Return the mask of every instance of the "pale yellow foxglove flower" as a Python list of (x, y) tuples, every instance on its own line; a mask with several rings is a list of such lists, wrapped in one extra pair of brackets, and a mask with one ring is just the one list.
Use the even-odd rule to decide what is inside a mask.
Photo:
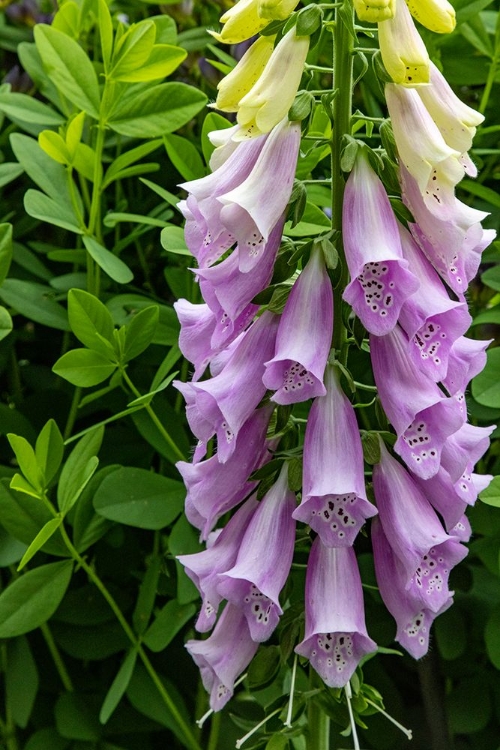
[(429, 66), (430, 62), (426, 48), (417, 30), (406, 5), (405, 0), (396, 0), (396, 12), (394, 18), (378, 23), (379, 37), (379, 44), (383, 62), (387, 71), (395, 83), (410, 85), (428, 83), (430, 78)]
[(424, 26), (430, 30), (439, 33), (449, 33), (454, 30), (456, 23), (456, 17), (455, 10), (448, 0), (406, 0), (408, 6), (413, 16)]
[(396, 0), (354, 0), (354, 6), (358, 19), (361, 21), (373, 23), (384, 21), (394, 17), (395, 11), (395, 4)]
[(275, 37), (261, 36), (247, 51), (232, 71), (222, 79), (218, 86), (218, 95), (214, 107), (222, 111), (231, 112), (237, 112), (240, 100), (251, 90), (263, 72), (272, 53)]
[(301, 78), (305, 61), (308, 53), (310, 40), (308, 36), (297, 37), (294, 26), (281, 40), (274, 50), (262, 74), (251, 90), (240, 100), (237, 120), (241, 127), (241, 133), (237, 139), (251, 138), (268, 132), (286, 116), (294, 101)]
[(258, 5), (258, 12), (260, 17), (272, 20), (286, 20), (296, 7), (301, 0), (259, 0)]
[(239, 0), (234, 6), (221, 16), (220, 21), (223, 25), (221, 32), (217, 32), (208, 30), (211, 35), (219, 42), (227, 44), (236, 44), (246, 40), (257, 34), (268, 25), (269, 19), (260, 17), (258, 12), (259, 4), (259, 0)]

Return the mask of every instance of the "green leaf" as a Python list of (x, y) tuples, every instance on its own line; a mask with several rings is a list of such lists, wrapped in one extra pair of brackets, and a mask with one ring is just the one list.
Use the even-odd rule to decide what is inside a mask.
[(137, 658), (137, 650), (132, 648), (126, 656), (107, 693), (100, 712), (99, 719), (102, 724), (108, 723), (107, 722), (125, 693), (132, 677)]
[(54, 711), (57, 729), (60, 735), (69, 739), (94, 742), (100, 738), (101, 728), (95, 710), (87, 701), (85, 696), (72, 692), (61, 695), (56, 702)]
[(122, 467), (105, 478), (94, 496), (94, 508), (98, 513), (106, 518), (128, 525), (151, 530), (161, 529), (171, 523), (182, 511), (185, 492), (183, 485), (179, 482), (143, 469), (131, 467)]
[(0, 92), (0, 111), (6, 115), (16, 123), (33, 123), (40, 126), (40, 128), (51, 127), (58, 127), (64, 123), (64, 118), (57, 112), (50, 107), (38, 100), (25, 94), (9, 92)]
[(185, 180), (193, 180), (205, 176), (205, 169), (199, 151), (192, 142), (185, 138), (174, 134), (164, 135), (164, 141), (168, 156), (174, 166)]
[(8, 434), (7, 437), (11, 447), (15, 454), (19, 466), (24, 476), (33, 487), (41, 494), (44, 484), (41, 470), (36, 459), (35, 453), (30, 443), (23, 437), (13, 434)]
[(0, 285), (4, 282), (9, 270), (12, 258), (12, 225), (9, 223), (0, 223)]
[(181, 629), (194, 615), (196, 611), (196, 607), (193, 603), (183, 604), (179, 604), (175, 599), (167, 603), (159, 612), (150, 626), (143, 636), (143, 641), (150, 650), (156, 652), (160, 652), (165, 649)]
[(500, 292), (500, 265), (495, 265), (484, 272), (481, 276), (481, 281), (487, 286)]
[(113, 320), (106, 306), (93, 295), (85, 291), (73, 288), (68, 294), (68, 317), (71, 329), (80, 342), (90, 349), (97, 351), (108, 358), (112, 358), (115, 352), (114, 345), (114, 325)]
[(21, 175), (24, 171), (23, 167), (15, 162), (5, 162), (0, 165), (0, 187), (3, 187), (11, 182)]
[(104, 427), (95, 429), (84, 436), (75, 446), (64, 465), (61, 474), (57, 490), (57, 503), (62, 513), (66, 513), (74, 504), (87, 484), (97, 467), (96, 459), (104, 437)]
[(98, 384), (104, 381), (112, 375), (116, 368), (117, 364), (110, 362), (110, 358), (96, 351), (85, 349), (75, 349), (68, 352), (58, 359), (52, 368), (53, 372), (74, 385), (82, 387), (90, 387)]
[(162, 247), (168, 252), (178, 255), (192, 257), (191, 253), (187, 247), (184, 237), (184, 230), (181, 228), (173, 225), (164, 228), (161, 233), (160, 240)]
[(158, 306), (152, 306), (143, 309), (135, 314), (130, 323), (126, 329), (125, 344), (123, 354), (123, 361), (127, 362), (136, 357), (149, 347), (153, 340), (155, 335), (159, 320), (159, 310)]
[(490, 660), (496, 669), (500, 669), (500, 610), (497, 610), (491, 614), (486, 624), (484, 635), (487, 653)]
[(62, 436), (56, 422), (51, 418), (42, 429), (36, 441), (35, 450), (36, 460), (45, 480), (44, 484), (47, 486), (58, 470), (62, 461), (64, 450), (64, 444)]
[[(71, 214), (73, 222), (75, 222), (74, 212), (71, 205), (71, 200), (68, 189), (67, 173), (65, 167), (57, 163), (42, 150), (37, 140), (22, 134), (14, 133), (9, 137), (11, 145), (17, 159), (27, 174), (46, 194), (57, 202), (62, 203)], [(82, 208), (81, 198), (76, 191), (79, 208)]]
[(113, 27), (111, 15), (106, 0), (98, 0), (98, 7), (99, 29), (103, 62), (105, 70), (107, 71), (109, 67), (111, 59), (113, 43)]
[(18, 566), (17, 570), (19, 571), (26, 565), (54, 534), (60, 526), (63, 520), (61, 516), (58, 516), (48, 521), (41, 529), (24, 554)]
[[(39, 532), (43, 525), (54, 517), (41, 501), (25, 495), (8, 488), (8, 478), (0, 481), (0, 515), (2, 519), (2, 526), (16, 539), (28, 546)], [(44, 551), (52, 555), (66, 556), (68, 551), (59, 534), (49, 540), (44, 547)]]
[[(136, 294), (123, 294), (110, 298), (106, 305), (110, 311), (116, 325), (120, 326), (125, 325), (129, 325), (134, 316), (141, 310), (150, 306), (154, 303), (150, 298)], [(158, 305), (159, 313), (159, 323), (152, 343), (170, 346), (176, 343), (178, 339), (179, 329), (178, 320), (174, 310), (170, 307), (165, 305)]]
[(44, 152), (57, 162), (64, 165), (68, 165), (71, 161), (71, 156), (64, 140), (59, 133), (57, 133), (51, 130), (44, 130), (39, 135), (38, 141)]
[(485, 186), (480, 183), (465, 179), (460, 182), (460, 188), (465, 190), (471, 194), (481, 198), (497, 208), (500, 208), (500, 195), (494, 190)]
[(106, 172), (103, 184), (103, 189), (109, 185), (114, 180), (119, 179), (120, 172), (157, 149), (162, 143), (162, 139), (155, 139), (127, 151), (119, 155), (108, 168)]
[(99, 117), (100, 98), (98, 81), (96, 73), (90, 59), (77, 42), (56, 29), (44, 24), (37, 24), (34, 29), (35, 41), (45, 69), (52, 81), (73, 104), (96, 119)]
[(487, 351), (487, 362), (485, 368), (472, 381), (471, 391), (474, 398), (478, 403), (491, 408), (500, 408), (500, 348), (495, 348)]
[[(187, 519), (185, 514), (182, 514), (172, 528), (168, 541), (169, 551), (174, 558), (182, 554), (186, 554), (195, 553), (201, 550), (201, 545), (199, 541), (198, 535)], [(176, 560), (177, 578), (177, 599), (179, 603), (183, 605), (194, 601), (199, 602), (199, 592), (193, 582), (187, 575), (184, 568), (178, 560)]]
[(0, 596), (0, 638), (11, 638), (28, 632), (40, 626), (52, 616), (62, 599), (70, 582), (73, 565), (72, 561), (66, 560), (44, 565), (29, 571), (9, 585)]
[(133, 273), (123, 261), (101, 245), (93, 238), (87, 235), (83, 235), (83, 240), (85, 247), (93, 259), (107, 274), (110, 278), (119, 283), (125, 284), (130, 282), (133, 278)]
[(152, 87), (118, 104), (111, 114), (108, 123), (111, 128), (122, 135), (143, 138), (154, 138), (174, 131), (186, 124), (206, 105), (207, 98), (204, 94), (193, 87), (183, 83), (163, 83)]
[(149, 562), (142, 580), (140, 584), (137, 600), (132, 617), (132, 621), (135, 632), (141, 635), (146, 629), (149, 623), (155, 602), (158, 589), (158, 583), (163, 562), (159, 555), (153, 555)]
[(129, 83), (148, 82), (164, 78), (171, 74), (183, 61), (187, 55), (187, 51), (179, 47), (167, 44), (155, 44), (152, 49), (149, 57), (143, 65), (113, 77), (116, 80)]
[[(127, 691), (127, 696), (134, 708), (155, 721), (172, 730), (181, 741), (185, 747), (193, 747), (193, 741), (189, 742), (177, 725), (176, 718), (168, 708), (147, 672), (141, 665), (137, 665)], [(159, 674), (165, 693), (169, 697), (171, 706), (175, 708), (184, 720), (186, 726), (190, 726), (190, 721), (182, 697), (171, 682)]]
[(6, 279), (0, 289), (0, 297), (4, 303), (29, 319), (55, 329), (66, 331), (70, 331), (66, 312), (63, 307), (53, 300), (54, 292), (51, 288), (32, 282), (24, 281), (17, 279)]
[(46, 727), (36, 731), (29, 737), (24, 747), (24, 750), (67, 750), (69, 741), (61, 737), (55, 727)]
[(98, 471), (92, 478), (85, 488), (76, 506), (73, 521), (73, 539), (75, 546), (80, 554), (97, 541), (107, 532), (112, 525), (110, 521), (96, 514), (92, 503), (94, 495), (97, 489), (106, 476), (117, 469), (117, 465), (110, 465)]
[(54, 199), (35, 189), (28, 189), (24, 196), (24, 208), (29, 215), (40, 220), (68, 230), (77, 234), (83, 234), (83, 229), (78, 225), (78, 221), (71, 207)]
[(30, 718), (39, 686), (39, 677), (37, 667), (27, 638), (23, 636), (9, 641), (6, 646), (5, 688), (8, 707), (13, 720), (18, 727), (25, 728)]
[(12, 319), (10, 315), (6, 309), (2, 306), (0, 306), (0, 341), (7, 337), (11, 333), (13, 329), (13, 324)]
[(487, 488), (482, 491), (479, 496), (480, 500), (486, 504), (491, 506), (500, 508), (500, 476), (495, 476)]
[(145, 20), (138, 23), (131, 25), (115, 45), (113, 57), (113, 64), (109, 76), (111, 80), (120, 81), (128, 81), (127, 74), (131, 73), (144, 66), (152, 51), (156, 36), (156, 28), (153, 22)]

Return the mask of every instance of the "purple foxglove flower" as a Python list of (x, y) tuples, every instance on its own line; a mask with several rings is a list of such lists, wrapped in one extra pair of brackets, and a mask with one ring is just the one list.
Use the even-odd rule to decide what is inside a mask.
[(326, 547), (317, 536), (312, 546), (307, 567), (305, 597), (305, 639), (294, 649), (297, 653), (309, 659), (313, 667), (329, 687), (340, 688), (345, 686), (354, 672), (360, 660), (367, 654), (376, 650), (377, 645), (367, 634), (365, 622), (362, 587), (355, 554), (352, 547)]
[(217, 611), (222, 598), (217, 590), (218, 574), (223, 573), (234, 565), (236, 560), (241, 540), (252, 517), (259, 505), (255, 498), (251, 497), (242, 505), (223, 529), (212, 546), (198, 553), (177, 556), (177, 560), (184, 566), (187, 574), (196, 585), (203, 599), (201, 610), (195, 627), (200, 632), (208, 632), (216, 622)]
[(430, 78), (429, 57), (426, 47), (418, 32), (405, 2), (398, 0), (394, 4), (394, 17), (380, 22), (378, 26), (378, 32), (380, 51), (384, 65), (394, 83), (411, 85), (428, 83)]
[[(239, 268), (239, 248), (233, 252), (222, 262), (209, 268), (195, 270), (200, 280), (200, 287), (204, 298), (219, 320), (223, 321), (222, 325), (228, 327), (236, 322), (242, 316), (249, 320), (259, 309), (257, 305), (251, 305), (251, 300), (268, 285), (272, 275), (275, 261), (281, 240), (284, 221), (283, 216), (272, 231), (264, 249), (262, 259), (251, 273), (243, 273)], [(215, 345), (217, 338), (213, 338), (211, 345)]]
[(408, 262), (403, 258), (397, 222), (383, 185), (371, 167), (363, 149), (359, 149), (354, 167), (346, 183), (343, 206), (344, 248), (351, 279), (342, 296), (352, 307), (366, 329), (376, 335), (388, 333), (396, 324), (402, 304), (418, 287), (418, 281), (408, 269)]
[(461, 153), (447, 145), (442, 135), (415, 89), (390, 83), (385, 86), (386, 100), (392, 124), (400, 161), (415, 179), (428, 210), (438, 216), (443, 205), (453, 200), (455, 186), (464, 176), (464, 168), (459, 159)]
[(451, 606), (453, 600), (451, 592), (444, 600), (442, 605), (438, 611), (434, 611), (423, 605), (419, 597), (415, 598), (406, 587), (406, 578), (403, 566), (395, 555), (384, 533), (380, 520), (376, 517), (371, 524), (371, 532), (376, 575), (380, 593), (385, 605), (396, 621), (397, 626), (396, 641), (416, 659), (423, 657), (428, 651), (431, 626), (435, 618)]
[(178, 462), (176, 466), (184, 480), (187, 490), (186, 504), (191, 508), (189, 521), (202, 531), (202, 539), (206, 537), (220, 517), (237, 505), (256, 488), (258, 482), (249, 482), (247, 477), (271, 457), (265, 439), (272, 408), (268, 407), (256, 410), (241, 429), (236, 440), (235, 450), (225, 464), (220, 462), (217, 455), (197, 463)]
[(280, 220), (285, 210), (291, 194), (295, 172), (301, 133), (299, 124), (284, 118), (270, 133), (255, 164), (248, 177), (231, 188), (221, 192), (217, 189), (218, 202), (223, 205), (220, 215), (220, 219), (229, 232), (235, 236), (239, 247), (240, 270), (245, 273), (253, 269), (261, 257), (272, 230)]
[(293, 517), (311, 526), (320, 536), (323, 544), (330, 547), (351, 546), (365, 519), (376, 514), (376, 508), (366, 499), (363, 452), (356, 418), (353, 407), (342, 391), (335, 368), (329, 365), (325, 373), (326, 395), (315, 400), (309, 414), (304, 442), (302, 502), (294, 512)]
[(486, 349), (493, 340), (475, 340), (464, 337), (460, 337), (454, 344), (450, 352), (448, 364), (448, 370), (446, 376), (443, 380), (443, 384), (451, 395), (464, 392), (470, 380), (483, 370), (486, 364)]
[(403, 255), (420, 282), (419, 288), (404, 302), (400, 315), (399, 322), (410, 340), (410, 354), (416, 366), (421, 368), (427, 375), (437, 382), (442, 380), (446, 375), (450, 350), (454, 342), (468, 330), (472, 319), (464, 302), (456, 302), (451, 300), (442, 282), (410, 234), (403, 226), (399, 225)]
[(188, 418), (192, 431), (199, 439), (205, 442), (209, 431), (207, 425), (211, 426), (211, 435), (217, 435), (219, 461), (225, 463), (234, 451), (235, 441), (239, 430), (255, 409), (267, 390), (262, 382), (264, 364), (274, 352), (275, 340), (279, 318), (266, 310), (246, 332), (233, 352), (225, 367), (217, 376), (201, 382), (191, 383), (182, 383), (174, 380), (174, 385), (182, 392), (191, 411)]
[(267, 493), (261, 501), (247, 528), (234, 566), (219, 577), (218, 593), (242, 610), (247, 620), (252, 639), (259, 642), (267, 640), (275, 628), (282, 612), (279, 600), (279, 594), (285, 583), (289, 573), (293, 556), (295, 537), (295, 523), (292, 517), (292, 513), (296, 505), (295, 494), (288, 489), (288, 472), (285, 464), (276, 483)]
[(436, 514), (415, 481), (399, 462), (393, 459), (380, 441), (381, 454), (380, 463), (374, 466), (373, 475), (373, 484), (380, 521), (389, 544), (404, 570), (405, 587), (413, 600), (437, 613), (449, 598), (448, 581), (450, 570), (467, 555), (467, 550), (455, 539), (445, 532)]
[(430, 479), (422, 480), (415, 475), (414, 479), (427, 499), (442, 518), (446, 531), (452, 535), (452, 530), (456, 525), (463, 515), (468, 504), (472, 504), (475, 500), (474, 493), (474, 487), (470, 474), (467, 482), (467, 477), (460, 478), (459, 483), (453, 483), (449, 473), (441, 466), (438, 473)]
[(450, 475), (453, 482), (457, 482), (469, 465), (474, 466), (488, 449), (490, 443), (489, 438), (496, 426), (480, 427), (466, 423), (447, 440), (442, 453), (442, 465)]
[(463, 154), (469, 151), (477, 128), (484, 120), (484, 116), (475, 110), (469, 107), (458, 98), (433, 62), (430, 62), (430, 85), (416, 89), (427, 110), (438, 127), (446, 143), (453, 149)]
[(222, 195), (232, 190), (245, 181), (254, 168), (268, 136), (262, 136), (249, 141), (241, 142), (217, 170), (206, 176), (180, 185), (189, 193), (187, 201), (179, 203), (179, 207), (187, 219), (185, 235), (190, 252), (197, 258), (200, 267), (210, 266), (235, 242), (235, 237), (231, 230), (221, 220), (222, 205), (218, 199)]
[(316, 396), (323, 396), (326, 392), (323, 382), (323, 376), (331, 344), (333, 328), (333, 296), (331, 283), (327, 273), (321, 250), (317, 249), (312, 251), (310, 259), (293, 286), (281, 317), (277, 335), (275, 357), (264, 364), (266, 368), (263, 378), (264, 385), (268, 388), (276, 391), (271, 400), (281, 404), (289, 404), (303, 401)]
[(195, 366), (193, 381), (197, 380), (201, 377), (213, 354), (210, 342), (211, 337), (215, 327), (215, 316), (206, 304), (195, 305), (184, 299), (180, 299), (173, 304), (181, 326), (179, 338), (179, 347), (184, 357)]
[(463, 515), (451, 530), (450, 533), (451, 535), (456, 537), (460, 541), (465, 543), (469, 542), (472, 535), (472, 528), (470, 523), (467, 517)]
[(386, 414), (396, 431), (398, 438), (394, 448), (412, 471), (423, 479), (427, 479), (436, 474), (440, 465), (442, 447), (449, 437), (461, 427), (464, 418), (460, 404), (452, 398), (446, 398), (441, 390), (432, 380), (415, 368), (407, 353), (409, 344), (408, 340), (402, 329), (397, 326), (392, 332), (382, 337), (372, 336), (370, 341), (372, 366), (381, 402)]
[(404, 201), (411, 211), (416, 221), (408, 226), (420, 247), (436, 270), (451, 288), (459, 295), (466, 290), (469, 282), (477, 273), (482, 251), (495, 237), (494, 230), (484, 230), (480, 223), (488, 214), (472, 209), (456, 199), (453, 192), (447, 204), (443, 200), (439, 214), (428, 210), (417, 184), (404, 165), (400, 163), (400, 177)]
[(220, 711), (232, 696), (235, 681), (248, 665), (254, 656), (258, 647), (257, 643), (252, 640), (244, 615), (238, 608), (228, 604), (222, 613), (213, 632), (209, 638), (202, 641), (190, 640), (185, 644), (188, 651), (200, 669), (201, 676), (204, 687), (210, 694), (210, 707), (215, 711)]

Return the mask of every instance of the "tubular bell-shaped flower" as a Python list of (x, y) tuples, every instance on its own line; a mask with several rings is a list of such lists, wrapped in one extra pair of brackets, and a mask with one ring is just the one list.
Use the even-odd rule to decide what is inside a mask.
[(236, 237), (221, 221), (222, 203), (216, 198), (232, 190), (246, 180), (254, 167), (266, 141), (267, 135), (249, 142), (240, 143), (238, 146), (216, 171), (204, 177), (179, 185), (189, 193), (187, 201), (181, 201), (178, 205), (186, 219), (185, 237), (189, 249), (201, 267), (212, 265), (234, 242)]
[(240, 100), (251, 90), (264, 70), (267, 63), (272, 54), (275, 36), (261, 36), (250, 47), (230, 73), (225, 76), (217, 86), (218, 94), (214, 107), (219, 110), (229, 112), (237, 112)]
[(259, 261), (272, 230), (282, 218), (291, 194), (300, 142), (300, 125), (283, 119), (267, 138), (265, 145), (251, 172), (246, 179), (229, 191), (218, 192), (218, 202), (223, 205), (219, 216), (226, 229), (237, 239), (240, 260), (239, 265), (241, 272), (251, 271)]
[(204, 687), (210, 694), (210, 706), (214, 711), (218, 711), (226, 704), (233, 694), (234, 684), (237, 678), (248, 665), (256, 653), (258, 645), (251, 637), (245, 618), (240, 609), (228, 603), (222, 613), (213, 632), (209, 638), (202, 641), (190, 640), (185, 644), (188, 651), (199, 668)]
[(247, 527), (234, 566), (219, 577), (218, 592), (230, 602), (240, 608), (245, 615), (253, 639), (260, 642), (268, 639), (275, 628), (282, 613), (279, 601), (279, 594), (285, 583), (291, 567), (295, 538), (295, 523), (291, 515), (296, 505), (295, 494), (288, 489), (288, 470), (285, 462), (277, 481), (260, 502), (258, 508)]
[(393, 211), (383, 185), (371, 167), (363, 148), (360, 148), (352, 171), (346, 183), (343, 206), (344, 247), (351, 279), (342, 296), (352, 307), (366, 329), (378, 336), (387, 333), (396, 325), (402, 304), (418, 287), (418, 281), (408, 269), (408, 262), (403, 258), (398, 227)]
[(448, 579), (451, 569), (466, 556), (468, 550), (455, 539), (445, 532), (438, 517), (415, 481), (399, 462), (390, 455), (380, 440), (380, 462), (373, 467), (373, 485), (380, 521), (388, 542), (404, 571), (405, 588), (413, 600), (436, 613), (443, 607), (450, 595), (448, 588)]
[(398, 436), (395, 446), (396, 451), (414, 473), (426, 479), (436, 474), (439, 468), (443, 446), (447, 439), (460, 428), (464, 421), (461, 406), (455, 399), (445, 397), (443, 393), (432, 380), (415, 368), (408, 355), (409, 341), (399, 326), (390, 333), (382, 337), (372, 336), (370, 340), (371, 358), (375, 380), (382, 405)]
[(451, 395), (464, 392), (470, 380), (482, 371), (486, 364), (486, 349), (493, 340), (475, 340), (462, 336), (454, 344), (450, 352), (448, 364), (448, 370), (446, 376), (443, 380), (443, 384)]
[(234, 5), (220, 17), (220, 23), (224, 25), (220, 33), (212, 30), (208, 30), (211, 35), (218, 41), (225, 44), (237, 44), (250, 38), (257, 34), (268, 25), (269, 20), (260, 16), (258, 12), (259, 4), (259, 0), (238, 0)]
[(218, 574), (223, 573), (233, 565), (237, 557), (239, 547), (247, 526), (259, 505), (255, 497), (250, 497), (238, 510), (222, 530), (213, 545), (202, 551), (197, 553), (177, 556), (178, 561), (183, 565), (187, 574), (196, 585), (202, 597), (202, 607), (195, 627), (200, 632), (206, 632), (212, 628), (215, 622), (218, 608), (222, 598), (217, 590)]
[(197, 380), (201, 377), (213, 354), (210, 342), (211, 337), (215, 327), (215, 316), (207, 304), (194, 304), (184, 299), (180, 299), (173, 304), (181, 326), (179, 337), (179, 347), (184, 357), (195, 366), (193, 381)]
[(469, 151), (477, 128), (484, 120), (484, 116), (461, 101), (451, 88), (434, 63), (430, 65), (430, 85), (418, 88), (417, 91), (427, 110), (438, 127), (444, 139), (449, 146), (463, 154)]
[(187, 512), (190, 522), (202, 531), (202, 538), (206, 538), (219, 518), (237, 505), (256, 488), (257, 483), (248, 481), (249, 475), (271, 457), (265, 442), (266, 432), (272, 408), (266, 407), (254, 412), (243, 426), (237, 438), (235, 451), (225, 463), (220, 463), (217, 454), (206, 460), (195, 463), (178, 462), (176, 466), (183, 479), (187, 489)]
[(312, 546), (307, 567), (306, 584), (305, 634), (304, 639), (295, 649), (297, 653), (309, 659), (313, 667), (328, 686), (337, 688), (344, 687), (350, 679), (362, 657), (377, 649), (376, 643), (367, 635), (365, 622), (362, 587), (354, 551), (351, 547), (327, 548), (317, 536)]
[(404, 568), (396, 557), (383, 530), (380, 520), (376, 517), (371, 524), (371, 534), (373, 549), (375, 570), (380, 593), (385, 605), (396, 621), (397, 627), (396, 639), (416, 660), (427, 654), (431, 627), (435, 618), (451, 606), (453, 600), (450, 593), (438, 611), (434, 611), (427, 606), (422, 605), (420, 598), (412, 596), (412, 591), (407, 589)]
[[(264, 363), (274, 351), (278, 317), (266, 311), (245, 333), (224, 368), (217, 376), (201, 382), (191, 383), (174, 382), (175, 387), (182, 392), (192, 409), (187, 415), (192, 431), (201, 440), (206, 441), (208, 432), (217, 435), (219, 461), (225, 463), (234, 451), (237, 434), (265, 394), (265, 387), (262, 382)], [(201, 435), (198, 420), (203, 420), (203, 431)]]
[(400, 160), (416, 181), (425, 203), (429, 210), (439, 215), (443, 205), (454, 201), (454, 187), (463, 178), (464, 168), (460, 161), (460, 152), (448, 146), (416, 90), (395, 84), (387, 83), (385, 89), (386, 99)]
[(333, 297), (331, 283), (327, 273), (321, 249), (317, 248), (312, 250), (310, 258), (293, 286), (281, 317), (277, 335), (275, 357), (264, 364), (266, 368), (263, 378), (264, 385), (269, 389), (276, 391), (271, 399), (280, 404), (289, 404), (306, 400), (326, 393), (323, 383), (323, 376), (330, 348), (333, 329)]
[(454, 342), (467, 331), (472, 320), (465, 302), (456, 302), (451, 300), (442, 282), (410, 234), (403, 226), (399, 225), (403, 255), (420, 282), (419, 289), (409, 297), (401, 309), (399, 323), (408, 335), (411, 344), (409, 353), (416, 365), (437, 382), (442, 380), (446, 375), (450, 350)]
[(443, 448), (442, 459), (442, 465), (450, 475), (453, 482), (457, 482), (469, 466), (473, 466), (477, 463), (487, 450), (489, 446), (489, 437), (496, 426), (480, 427), (466, 423), (447, 440)]
[(395, 83), (411, 85), (428, 83), (430, 78), (429, 66), (430, 62), (427, 50), (417, 30), (404, 0), (395, 0), (395, 14), (387, 20), (382, 20), (378, 25), (378, 33), (380, 49), (385, 68)]
[(372, 23), (377, 23), (394, 17), (396, 0), (354, 0), (354, 6), (358, 20)]
[(456, 17), (455, 10), (448, 0), (406, 0), (408, 6), (413, 16), (424, 26), (430, 30), (439, 33), (450, 33), (454, 30), (456, 23)]
[(363, 455), (362, 446), (354, 410), (341, 388), (336, 369), (332, 366), (328, 366), (325, 373), (326, 395), (315, 400), (309, 414), (304, 443), (302, 502), (294, 512), (293, 517), (311, 526), (319, 535), (324, 545), (331, 547), (351, 546), (365, 519), (376, 514), (376, 509), (366, 498)]
[(301, 79), (306, 58), (308, 53), (310, 40), (308, 36), (297, 36), (294, 26), (280, 41), (274, 50), (264, 70), (251, 90), (240, 100), (238, 109), (237, 120), (242, 129), (241, 138), (251, 138), (268, 132), (278, 124), (287, 114), (294, 101)]

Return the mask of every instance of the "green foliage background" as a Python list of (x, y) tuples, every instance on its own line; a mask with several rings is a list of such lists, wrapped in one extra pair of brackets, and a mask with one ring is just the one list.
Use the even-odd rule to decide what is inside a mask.
[[(300, 569), (288, 594), (293, 604), (272, 641), (262, 646), (244, 684), (225, 712), (199, 729), (194, 722), (207, 710), (207, 699), (183, 642), (191, 636), (199, 596), (174, 556), (199, 549), (197, 535), (182, 515), (184, 489), (173, 464), (189, 457), (191, 442), (180, 395), (169, 385), (175, 376), (186, 379), (190, 370), (177, 348), (178, 322), (171, 304), (180, 297), (199, 302), (181, 227), (178, 182), (206, 175), (211, 146), (206, 133), (223, 125), (220, 116), (205, 109), (222, 74), (230, 68), (229, 50), (216, 47), (205, 28), (215, 26), (227, 3), (205, 0), (158, 4), (139, 0), (65, 0), (54, 19), (50, 1), (4, 4), (0, 20), (0, 320), (0, 677), (0, 744), (8, 750), (153, 750), (161, 747), (224, 750), (271, 711), (286, 705), (302, 583)], [(500, 750), (500, 480), (495, 479), (470, 514), (474, 532), (469, 556), (452, 575), (457, 603), (436, 622), (430, 654), (419, 664), (402, 655), (381, 654), (363, 666), (364, 680), (381, 692), (388, 712), (414, 731), (414, 750)], [(451, 36), (424, 35), (429, 51), (463, 99), (486, 114), (472, 153), (481, 173), (476, 181), (464, 180), (459, 187), (461, 200), (490, 213), (485, 225), (500, 229), (500, 126), (499, 122), (500, 32), (498, 0), (454, 0), (459, 24)], [(484, 424), (500, 419), (500, 244), (496, 241), (485, 253), (480, 276), (470, 289), (473, 335), (493, 339), (486, 369), (473, 383), (468, 403), (472, 421)], [(285, 732), (278, 714), (246, 746), (277, 750), (305, 748), (307, 679), (299, 668), (294, 728)], [(364, 702), (363, 693), (354, 702), (367, 728), (361, 730), (363, 747), (381, 750), (408, 746), (403, 734)], [(328, 191), (309, 184), (302, 222), (288, 232), (290, 242), (325, 231)], [(369, 633), (383, 648), (393, 647), (394, 627), (375, 590), (366, 590)], [(385, 115), (381, 91), (371, 69), (364, 74), (355, 96), (356, 107), (369, 118)], [(334, 723), (332, 747), (350, 747), (350, 738), (340, 736), (349, 719), (336, 691), (323, 689), (317, 698)], [(320, 143), (305, 143), (298, 166), (298, 179), (328, 176), (328, 150)], [(499, 475), (498, 430), (480, 470)], [(369, 551), (360, 556), (364, 584), (374, 584)], [(293, 267), (282, 263), (274, 280), (274, 299)], [(318, 115), (313, 127), (322, 133), (328, 124)], [(328, 56), (320, 43), (315, 53), (319, 62)], [(315, 88), (329, 84), (318, 73)]]

